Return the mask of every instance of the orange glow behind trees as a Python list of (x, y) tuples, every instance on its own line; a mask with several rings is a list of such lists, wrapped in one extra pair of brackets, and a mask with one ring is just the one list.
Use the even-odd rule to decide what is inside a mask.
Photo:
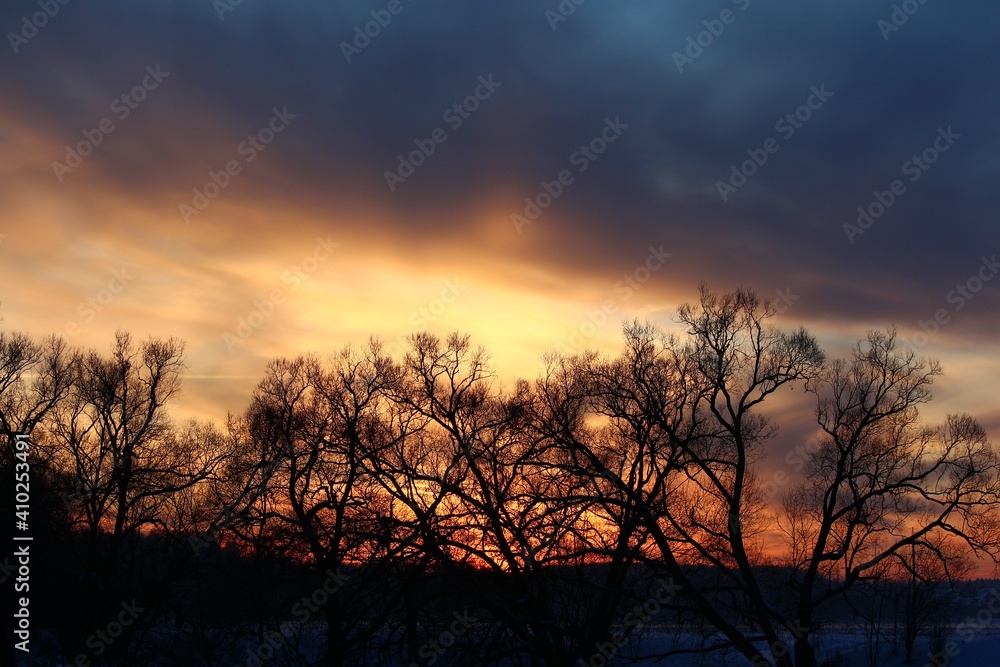
[[(413, 335), (404, 358), (392, 358), (375, 339), (361, 349), (347, 347), (324, 360), (311, 355), (271, 362), (244, 415), (230, 417), (225, 434), (210, 424), (175, 425), (166, 418), (164, 403), (177, 391), (183, 351), (180, 342), (152, 340), (137, 346), (121, 333), (109, 358), (94, 352), (72, 356), (56, 345), (46, 356), (22, 337), (5, 337), (4, 425), (13, 423), (26, 395), (36, 395), (48, 414), (39, 423), (38, 438), (53, 464), (77, 488), (71, 519), (92, 537), (89, 565), (112, 591), (123, 551), (146, 528), (180, 539), (201, 533), (198, 551), (214, 540), (251, 556), (292, 558), (330, 573), (352, 568), (353, 586), (336, 594), (358, 602), (400, 567), (449, 572), (469, 569), (504, 577), (508, 597), (483, 601), (526, 640), (535, 654), (568, 660), (565, 620), (552, 615), (551, 597), (563, 588), (556, 573), (591, 569), (589, 611), (572, 632), (607, 639), (627, 580), (638, 567), (667, 576), (683, 591), (684, 603), (751, 661), (765, 659), (756, 641), (781, 642), (786, 628), (797, 625), (795, 655), (812, 656), (811, 634), (821, 608), (875, 577), (947, 580), (968, 571), (971, 556), (996, 558), (1000, 463), (981, 426), (968, 415), (950, 416), (940, 428), (925, 425), (918, 412), (940, 367), (897, 345), (893, 332), (871, 332), (848, 359), (829, 361), (806, 330), (782, 331), (770, 326), (774, 306), (745, 289), (721, 295), (703, 289), (698, 303), (679, 308), (680, 336), (637, 322), (625, 327), (623, 352), (611, 359), (592, 352), (548, 356), (542, 376), (501, 390), (484, 349), (474, 349), (468, 336)], [(816, 421), (824, 434), (800, 484), (769, 505), (759, 475), (762, 452), (778, 428), (760, 407), (785, 386), (802, 386), (817, 397)], [(340, 603), (323, 607), (331, 646), (346, 646), (356, 621)], [(781, 547), (765, 549), (764, 533), (777, 527)], [(782, 586), (770, 580), (775, 565), (788, 573)], [(34, 367), (43, 379), (31, 385), (25, 372)]]

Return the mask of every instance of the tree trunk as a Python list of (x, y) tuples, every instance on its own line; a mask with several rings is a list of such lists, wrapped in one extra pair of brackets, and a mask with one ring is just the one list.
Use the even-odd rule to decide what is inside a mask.
[(324, 613), (327, 623), (327, 653), (325, 663), (326, 667), (342, 667), (346, 666), (347, 650), (347, 638), (345, 634), (343, 613), (337, 599), (333, 596), (324, 607)]
[(815, 650), (811, 643), (809, 633), (804, 633), (796, 637), (794, 645), (795, 663), (795, 667), (816, 667), (817, 663)]
[(405, 570), (401, 574), (402, 579), (403, 597), (405, 620), (405, 629), (407, 664), (418, 664), (418, 656), (419, 640), (417, 624), (417, 602), (414, 598), (416, 582), (412, 580), (417, 576)]

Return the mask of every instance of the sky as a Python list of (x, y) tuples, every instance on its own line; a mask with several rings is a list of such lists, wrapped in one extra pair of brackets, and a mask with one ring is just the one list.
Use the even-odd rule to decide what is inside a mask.
[[(0, 311), (5, 329), (65, 335), (74, 345), (108, 351), (116, 329), (186, 340), (187, 375), (173, 414), (216, 419), (243, 409), (268, 360), (309, 351), (325, 354), (377, 334), (395, 351), (408, 332), (461, 330), (491, 351), (501, 380), (536, 376), (545, 350), (617, 349), (623, 320), (646, 319), (671, 327), (678, 304), (696, 299), (700, 282), (722, 291), (745, 285), (780, 304), (780, 326), (805, 325), (835, 357), (870, 329), (897, 326), (905, 340), (944, 365), (930, 417), (967, 410), (1000, 436), (1000, 288), (995, 194), (998, 178), (1000, 84), (995, 45), (999, 5), (985, 1), (784, 3), (755, 0), (661, 3), (588, 0), (488, 3), (417, 0), (271, 3), (235, 0), (113, 3), (100, 0), (12, 0), (0, 14)], [(811, 406), (802, 398), (784, 398), (786, 437), (802, 440), (810, 430)]]

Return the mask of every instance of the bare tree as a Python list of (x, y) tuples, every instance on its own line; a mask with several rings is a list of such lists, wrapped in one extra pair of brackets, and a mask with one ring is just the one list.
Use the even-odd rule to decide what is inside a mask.
[[(885, 561), (913, 543), (931, 551), (943, 564), (953, 560), (945, 550), (931, 547), (945, 533), (974, 552), (993, 557), (997, 549), (998, 461), (981, 428), (970, 416), (950, 417), (942, 428), (922, 426), (915, 407), (929, 399), (928, 385), (939, 369), (896, 347), (893, 335), (874, 332), (856, 347), (853, 360), (826, 365), (815, 340), (802, 330), (785, 333), (766, 325), (775, 310), (746, 290), (720, 296), (703, 290), (699, 305), (681, 307), (678, 318), (689, 334), (684, 342), (635, 324), (626, 333), (625, 351), (618, 361), (588, 364), (595, 419), (588, 419), (587, 401), (568, 401), (554, 412), (564, 419), (560, 441), (581, 471), (589, 472), (608, 523), (628, 533), (627, 514), (638, 516), (653, 548), (636, 551), (649, 565), (663, 567), (683, 588), (687, 601), (725, 640), (697, 650), (736, 648), (754, 664), (815, 666), (814, 636), (820, 608), (874, 577)], [(780, 387), (802, 379), (818, 397), (817, 418), (826, 438), (807, 470), (807, 484), (787, 496), (777, 518), (786, 533), (790, 577), (783, 592), (765, 572), (769, 559), (759, 538), (768, 511), (756, 472), (764, 443), (775, 434), (775, 426), (759, 412), (759, 406)], [(594, 437), (581, 425), (602, 420), (609, 427)], [(715, 575), (706, 580), (697, 566), (707, 566)]]
[[(674, 652), (700, 652), (734, 648), (756, 664), (770, 664), (770, 658), (754, 643), (764, 639), (780, 664), (791, 664), (790, 651), (783, 651), (782, 632), (794, 623), (769, 600), (758, 570), (763, 558), (755, 517), (763, 513), (754, 470), (763, 445), (775, 431), (757, 408), (781, 386), (814, 376), (824, 359), (814, 340), (803, 331), (783, 333), (766, 324), (776, 311), (769, 303), (744, 290), (720, 296), (703, 288), (698, 306), (683, 305), (677, 317), (687, 332), (686, 340), (660, 334), (653, 328), (636, 324), (627, 329), (623, 357), (608, 364), (595, 364), (591, 372), (597, 379), (597, 414), (608, 420), (609, 428), (588, 442), (566, 430), (564, 441), (577, 464), (603, 486), (595, 492), (609, 505), (618, 506), (606, 515), (631, 540), (637, 533), (620, 519), (633, 516), (648, 536), (649, 545), (635, 551), (647, 565), (664, 569), (681, 587), (692, 610), (710, 622), (724, 639), (706, 646), (682, 648)], [(716, 580), (706, 585), (698, 579), (699, 564), (716, 572)]]
[[(851, 605), (866, 624), (872, 662), (878, 659), (887, 605), (895, 591), (904, 594), (903, 636), (909, 660), (945, 585), (964, 574), (972, 555), (1000, 560), (1000, 460), (977, 421), (968, 415), (950, 415), (940, 427), (925, 424), (919, 413), (941, 368), (898, 346), (894, 332), (871, 332), (846, 359), (829, 362), (805, 329), (782, 331), (771, 324), (776, 308), (747, 289), (718, 294), (702, 288), (698, 302), (678, 309), (674, 334), (650, 324), (629, 323), (619, 355), (546, 355), (542, 377), (502, 387), (485, 350), (473, 348), (468, 336), (415, 334), (404, 359), (389, 359), (377, 341), (330, 355), (278, 359), (269, 364), (248, 409), (219, 429), (207, 422), (173, 423), (165, 407), (180, 388), (184, 345), (173, 339), (136, 342), (120, 331), (109, 355), (73, 353), (55, 338), (38, 345), (23, 335), (0, 333), (0, 432), (8, 437), (34, 429), (50, 467), (73, 480), (70, 543), (80, 546), (84, 576), (79, 589), (90, 605), (88, 622), (108, 617), (137, 591), (184, 617), (214, 660), (212, 629), (180, 590), (168, 606), (169, 590), (182, 571), (201, 587), (197, 556), (209, 547), (215, 563), (238, 562), (274, 613), (254, 617), (257, 639), (293, 615), (301, 628), (325, 627), (327, 664), (377, 663), (403, 656), (415, 663), (442, 655), (433, 639), (457, 610), (468, 627), (445, 662), (515, 661), (564, 667), (583, 661), (665, 659), (673, 655), (739, 653), (755, 666), (816, 667), (816, 633), (836, 605)], [(798, 387), (815, 396), (819, 444), (798, 485), (772, 504), (763, 492), (762, 460), (778, 426), (765, 412), (777, 390)], [(668, 648), (642, 640), (651, 623), (685, 621), (698, 630)], [(112, 657), (125, 658), (139, 626), (112, 647)], [(291, 578), (267, 584), (268, 563), (281, 563)], [(774, 527), (785, 541), (779, 554), (764, 539)], [(667, 596), (651, 597), (653, 578), (667, 585)], [(314, 582), (296, 579), (304, 564)], [(454, 585), (445, 593), (433, 591), (441, 581)], [(233, 634), (234, 650), (249, 629)]]
[(313, 356), (273, 362), (255, 392), (251, 412), (254, 436), (268, 448), (279, 448), (283, 456), (273, 482), (282, 492), (266, 516), (277, 523), (274, 533), (286, 554), (314, 564), (319, 574), (334, 579), (327, 601), (310, 612), (325, 619), (327, 627), (327, 665), (348, 664), (352, 648), (357, 649), (381, 628), (379, 617), (391, 603), (372, 595), (400, 551), (406, 548), (391, 536), (394, 503), (365, 462), (384, 445), (383, 440), (392, 429), (381, 418), (386, 409), (386, 390), (392, 378), (392, 367), (374, 344), (362, 352), (348, 348), (332, 356), (326, 366)]
[(382, 461), (373, 461), (388, 491), (402, 502), (412, 517), (413, 533), (434, 561), (456, 577), (462, 568), (483, 569), (503, 578), (503, 585), (478, 596), (466, 596), (466, 602), (487, 609), (497, 624), (496, 643), (487, 642), (482, 651), (525, 652), (546, 659), (549, 664), (569, 664), (573, 649), (567, 646), (565, 627), (558, 621), (559, 592), (542, 575), (541, 566), (556, 555), (561, 529), (552, 518), (561, 511), (545, 503), (556, 480), (542, 468), (537, 444), (527, 431), (530, 398), (527, 383), (519, 383), (510, 395), (497, 389), (484, 351), (471, 348), (468, 336), (450, 335), (445, 342), (427, 333), (414, 336), (392, 398), (409, 414), (408, 421), (417, 427), (412, 436), (397, 441)]
[[(36, 577), (57, 566), (53, 559), (57, 552), (57, 545), (53, 543), (64, 527), (65, 515), (59, 496), (65, 475), (51, 460), (51, 452), (39, 442), (44, 439), (44, 421), (53, 409), (69, 392), (77, 371), (78, 357), (61, 338), (49, 337), (38, 343), (24, 333), (0, 331), (0, 477), (5, 480), (4, 506), (0, 513), (7, 527), (14, 525), (15, 485), (11, 483), (16, 469), (30, 469), (30, 523), (34, 544), (32, 563)], [(43, 599), (45, 588), (57, 588), (52, 576), (47, 583), (32, 583), (33, 600)], [(16, 459), (16, 441), (19, 436), (28, 436), (31, 443), (23, 460)], [(17, 651), (12, 644), (3, 649), (10, 665), (15, 663)], [(4, 625), (9, 637), (16, 628), (13, 616), (9, 615)], [(12, 564), (12, 558), (8, 555), (2, 563), (6, 569)]]
[(17, 434), (30, 435), (46, 416), (69, 392), (76, 375), (79, 356), (70, 350), (63, 339), (49, 336), (40, 344), (34, 342), (24, 333), (0, 331), (0, 435), (6, 436), (9, 442)]
[[(655, 523), (660, 500), (669, 497), (680, 476), (680, 449), (673, 445), (697, 431), (697, 422), (691, 413), (700, 389), (674, 380), (684, 373), (684, 358), (673, 354), (675, 341), (662, 337), (651, 327), (635, 325), (625, 331), (625, 349), (621, 357), (608, 361), (590, 353), (571, 358), (550, 358), (542, 378), (537, 381), (534, 428), (553, 451), (546, 458), (551, 467), (566, 473), (549, 501), (584, 513), (568, 523), (569, 545), (590, 562), (606, 563), (605, 576), (594, 586), (592, 607), (579, 636), (581, 656), (586, 662), (612, 646), (625, 657), (639, 624), (620, 623), (629, 604), (643, 603), (639, 587), (629, 593), (626, 583), (634, 562), (650, 562), (651, 539), (648, 524)], [(659, 412), (656, 418), (646, 409), (654, 403)]]
[(818, 607), (871, 577), (886, 559), (901, 558), (912, 545), (929, 552), (944, 566), (955, 562), (951, 551), (940, 549), (940, 537), (947, 536), (979, 555), (996, 558), (998, 545), (996, 508), (1000, 492), (998, 459), (981, 426), (969, 416), (951, 416), (942, 427), (930, 428), (921, 423), (917, 407), (930, 399), (929, 385), (941, 368), (897, 346), (893, 332), (873, 332), (855, 347), (852, 360), (833, 362), (813, 389), (818, 397), (818, 422), (827, 439), (807, 467), (807, 480), (796, 502), (809, 519), (790, 532), (808, 547), (797, 551), (792, 580), (797, 600), (797, 617), (804, 630), (796, 642), (796, 665), (808, 667), (816, 663), (809, 641), (809, 629)]
[(892, 611), (889, 606), (894, 596), (894, 582), (891, 576), (892, 563), (885, 561), (873, 569), (872, 573), (855, 587), (857, 595), (847, 597), (848, 603), (861, 627), (861, 633), (864, 640), (864, 653), (868, 667), (880, 667), (887, 632), (886, 625)]
[(929, 635), (934, 625), (946, 620), (949, 609), (949, 595), (955, 583), (969, 574), (972, 567), (964, 549), (944, 530), (941, 535), (927, 537), (924, 543), (913, 542), (906, 548), (896, 552), (892, 565), (898, 580), (902, 582), (903, 591), (902, 636), (905, 651), (904, 664), (911, 664), (917, 637)]
[[(183, 349), (180, 341), (151, 339), (136, 345), (128, 333), (118, 332), (110, 357), (92, 351), (83, 357), (80, 372), (69, 394), (55, 407), (48, 428), (56, 461), (73, 477), (75, 490), (72, 519), (84, 538), (82, 558), (87, 579), (82, 583), (92, 602), (91, 619), (109, 618), (121, 604), (135, 597), (137, 576), (159, 570), (148, 564), (161, 558), (144, 543), (150, 536), (169, 532), (171, 503), (175, 495), (204, 481), (218, 463), (220, 454), (212, 444), (212, 427), (190, 424), (179, 430), (165, 413), (166, 402), (179, 391)], [(108, 654), (120, 655), (129, 648), (127, 638), (112, 644)], [(155, 584), (155, 597), (159, 597), (171, 578), (171, 572)], [(140, 629), (138, 624), (127, 629), (126, 637)]]

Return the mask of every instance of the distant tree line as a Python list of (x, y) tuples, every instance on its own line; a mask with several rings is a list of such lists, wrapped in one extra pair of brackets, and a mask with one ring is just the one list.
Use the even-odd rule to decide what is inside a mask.
[[(677, 311), (678, 334), (638, 321), (627, 325), (618, 356), (548, 354), (538, 379), (500, 386), (485, 350), (472, 347), (469, 336), (414, 334), (403, 358), (390, 358), (376, 339), (322, 358), (308, 355), (270, 361), (245, 410), (218, 423), (170, 420), (166, 406), (180, 389), (185, 347), (176, 338), (139, 341), (119, 331), (109, 353), (71, 349), (63, 340), (0, 331), (0, 411), (5, 525), (14, 526), (15, 435), (30, 433), (33, 651), (61, 657), (70, 665), (450, 665), (601, 666), (631, 659), (703, 654), (705, 662), (800, 667), (820, 665), (816, 639), (826, 627), (849, 623), (863, 634), (874, 661), (890, 635), (915, 660), (917, 641), (942, 623), (947, 588), (968, 573), (971, 556), (995, 560), (1000, 552), (1000, 462), (980, 423), (964, 414), (930, 426), (918, 414), (941, 367), (898, 344), (893, 330), (870, 332), (845, 359), (828, 360), (809, 332), (774, 327), (775, 307), (748, 290), (717, 294), (703, 287), (698, 301)], [(762, 457), (778, 426), (764, 412), (785, 387), (813, 394), (818, 439), (798, 479), (770, 499)]]

